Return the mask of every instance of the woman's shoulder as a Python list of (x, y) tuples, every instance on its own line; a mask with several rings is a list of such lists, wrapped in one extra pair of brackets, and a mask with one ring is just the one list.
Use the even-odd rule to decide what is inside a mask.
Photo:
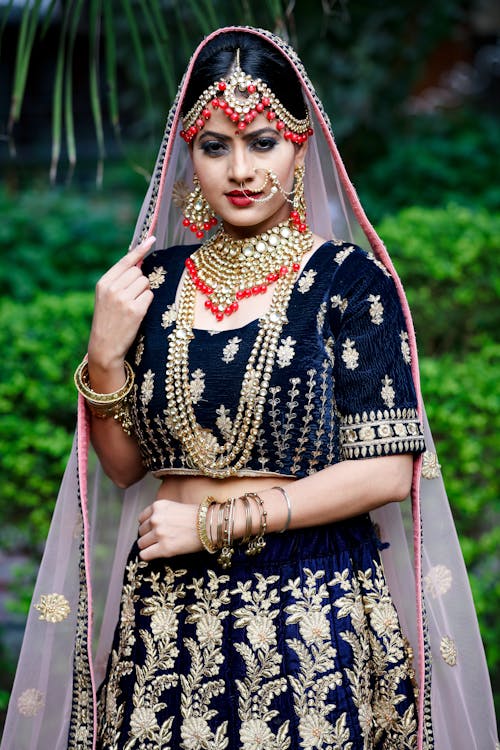
[(359, 281), (362, 277), (366, 281), (384, 278), (392, 279), (390, 272), (380, 260), (374, 255), (373, 251), (364, 249), (360, 246), (350, 241), (335, 239), (331, 239), (322, 242), (310, 258), (310, 264), (317, 271), (326, 272), (332, 283), (348, 283), (349, 279)]

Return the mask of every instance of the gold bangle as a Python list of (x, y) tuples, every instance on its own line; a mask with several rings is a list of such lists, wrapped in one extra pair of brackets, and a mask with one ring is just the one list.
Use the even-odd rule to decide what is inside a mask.
[(231, 565), (231, 560), (234, 550), (232, 543), (234, 519), (234, 509), (235, 499), (234, 497), (227, 500), (224, 504), (224, 514), (223, 518), (224, 522), (223, 539), (223, 544), (217, 559), (222, 568), (227, 570)]
[(260, 517), (260, 525), (259, 532), (249, 541), (247, 551), (246, 549), (246, 554), (250, 556), (260, 553), (266, 545), (266, 542), (264, 536), (267, 530), (267, 512), (265, 509), (263, 499), (256, 493), (251, 492), (246, 494), (247, 497), (254, 500), (258, 508)]
[(77, 368), (74, 375), (74, 379), (75, 385), (79, 393), (83, 396), (87, 403), (97, 409), (109, 407), (118, 404), (130, 394), (134, 383), (134, 372), (130, 364), (125, 359), (124, 364), (126, 372), (126, 380), (123, 386), (119, 389), (110, 393), (99, 393), (94, 391), (90, 384), (88, 369), (88, 361), (84, 360)]
[(204, 549), (211, 554), (213, 554), (217, 551), (217, 547), (212, 543), (208, 536), (206, 525), (208, 509), (213, 505), (216, 504), (216, 500), (211, 496), (206, 496), (201, 502), (198, 508), (197, 523), (197, 530), (199, 539)]

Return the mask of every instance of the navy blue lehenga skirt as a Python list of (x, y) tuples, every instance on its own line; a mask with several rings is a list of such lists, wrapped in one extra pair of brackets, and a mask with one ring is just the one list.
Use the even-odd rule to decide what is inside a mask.
[(126, 567), (119, 619), (107, 671), (99, 696), (99, 750), (295, 750), (313, 748), (328, 750), (404, 750), (416, 747), (417, 726), (411, 655), (401, 631), (380, 563), (379, 545), (368, 517), (364, 516), (328, 526), (270, 535), (260, 556), (249, 557), (238, 547), (228, 571), (220, 569), (214, 555), (201, 553), (143, 563), (134, 544)]

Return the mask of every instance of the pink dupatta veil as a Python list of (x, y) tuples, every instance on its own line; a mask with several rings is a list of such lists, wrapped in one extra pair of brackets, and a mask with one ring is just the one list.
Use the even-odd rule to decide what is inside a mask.
[[(95, 750), (95, 702), (97, 688), (104, 675), (118, 611), (123, 568), (130, 547), (137, 533), (137, 514), (155, 493), (155, 480), (147, 478), (123, 492), (107, 480), (89, 446), (89, 424), (85, 406), (80, 399), (76, 440), (62, 483), (33, 598), (0, 750)], [(389, 549), (383, 552), (384, 567), (403, 628), (415, 651), (419, 694), (419, 723), (418, 750), (494, 750), (497, 741), (491, 690), (470, 590), (423, 405), (419, 399), (419, 414), (425, 426), (427, 453), (415, 461), (411, 505), (389, 504), (372, 514)], [(281, 39), (263, 30), (232, 27), (218, 30), (204, 40), (193, 55), (171, 109), (151, 181), (137, 224), (131, 245), (154, 233), (158, 248), (192, 241), (181, 225), (181, 217), (172, 200), (173, 186), (178, 179), (190, 181), (192, 172), (186, 144), (178, 137), (181, 127), (180, 108), (196, 57), (210, 38), (227, 32), (238, 31), (263, 37), (288, 59), (298, 75), (311, 113), (315, 135), (310, 140), (306, 163), (305, 187), (309, 226), (320, 236), (347, 239), (368, 248), (394, 278), (406, 318), (416, 391), (420, 393), (416, 343), (411, 317), (403, 289), (383, 242), (367, 219), (336, 146), (330, 122), (298, 57)]]

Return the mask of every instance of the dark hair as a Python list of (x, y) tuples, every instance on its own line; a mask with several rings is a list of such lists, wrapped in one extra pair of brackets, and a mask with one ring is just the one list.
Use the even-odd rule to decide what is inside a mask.
[(270, 43), (252, 33), (238, 32), (227, 32), (216, 36), (202, 49), (195, 62), (182, 106), (182, 111), (185, 115), (194, 105), (203, 92), (216, 81), (226, 76), (233, 66), (236, 59), (237, 50), (240, 49), (240, 64), (245, 73), (265, 82), (289, 112), (298, 119), (306, 118), (307, 112), (300, 82), (288, 60)]

